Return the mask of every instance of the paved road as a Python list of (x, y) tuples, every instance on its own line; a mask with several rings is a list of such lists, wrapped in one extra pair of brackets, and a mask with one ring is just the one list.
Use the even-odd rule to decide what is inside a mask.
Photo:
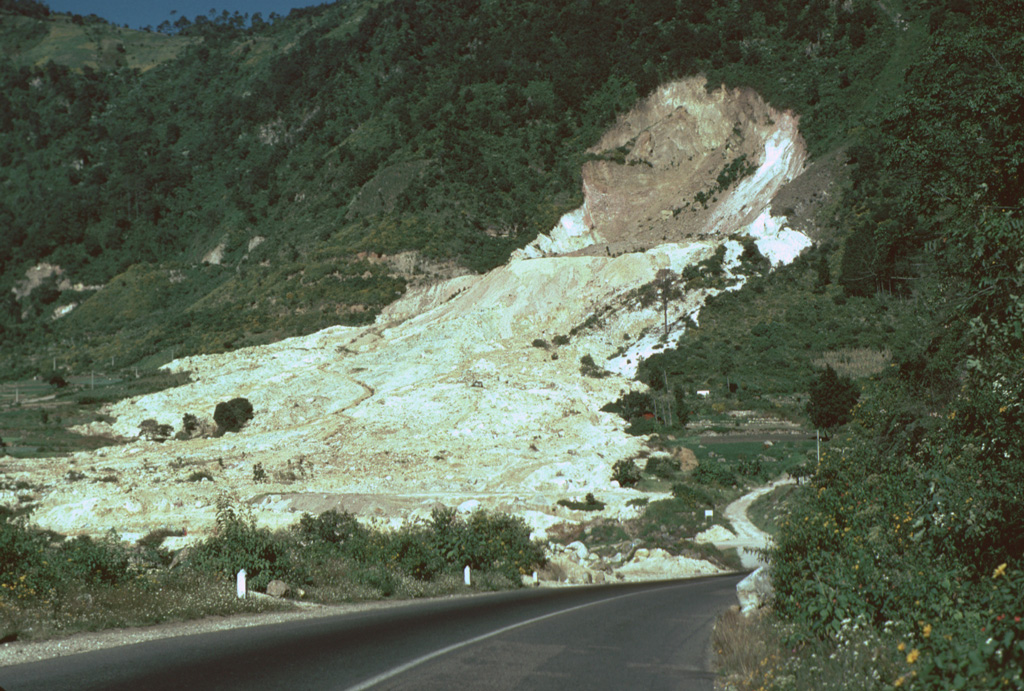
[(206, 689), (537, 689), (672, 689), (713, 691), (713, 676), (709, 671), (709, 635), (717, 614), (736, 602), (735, 585), (741, 575), (681, 581), (525, 591), (415, 603), (404, 607), (160, 640), (0, 669), (0, 686), (9, 691)]

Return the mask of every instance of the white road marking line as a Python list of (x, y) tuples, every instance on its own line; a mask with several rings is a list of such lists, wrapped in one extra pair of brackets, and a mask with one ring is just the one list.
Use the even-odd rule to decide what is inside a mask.
[(453, 644), (418, 658), (380, 674), (354, 686), (348, 687), (345, 691), (363, 691), (412, 669), (429, 661), (460, 649), (519, 628), (564, 614), (605, 603), (642, 594), (654, 592), (679, 586), (680, 584), (658, 588), (640, 590), (636, 592), (603, 599), (561, 610), (510, 625), (482, 635)]

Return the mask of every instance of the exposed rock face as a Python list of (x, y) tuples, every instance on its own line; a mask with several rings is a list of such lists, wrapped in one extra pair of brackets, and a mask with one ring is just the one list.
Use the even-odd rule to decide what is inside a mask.
[[(691, 78), (661, 87), (629, 113), (589, 151), (596, 159), (583, 164), (584, 207), (566, 217), (549, 236), (543, 236), (516, 256), (523, 258), (582, 251), (599, 254), (614, 254), (648, 248), (666, 242), (678, 242), (693, 235), (729, 233), (753, 222), (767, 210), (775, 193), (800, 173), (807, 155), (794, 115), (773, 110), (754, 91), (719, 89), (708, 93), (704, 78)], [(721, 189), (720, 177), (731, 165), (753, 171)]]
[(47, 263), (41, 263), (25, 271), (25, 278), (17, 283), (12, 290), (16, 299), (21, 299), (29, 295), (34, 290), (44, 283), (48, 279), (54, 277), (58, 279), (63, 275), (63, 269), (59, 266)]
[(737, 585), (737, 596), (740, 603), (741, 611), (744, 615), (749, 615), (769, 603), (774, 594), (774, 589), (767, 567), (762, 566), (755, 570)]
[[(727, 259), (738, 257), (740, 245), (727, 237), (734, 232), (749, 232), (776, 264), (793, 256), (807, 241), (764, 212), (775, 184), (799, 168), (803, 151), (791, 116), (773, 112), (750, 92), (704, 92), (702, 83), (693, 80), (661, 89), (599, 144), (602, 150), (630, 144), (626, 165), (595, 161), (586, 170), (587, 208), (520, 257), (573, 253), (510, 263), (483, 276), (462, 276), (411, 291), (370, 327), (339, 327), (261, 347), (175, 361), (167, 369), (193, 372), (193, 384), (114, 404), (107, 412), (117, 420), (105, 431), (132, 438), (147, 418), (180, 432), (185, 413), (210, 426), (216, 403), (240, 396), (251, 401), (255, 416), (241, 431), (220, 437), (144, 442), (3, 468), (46, 488), (33, 518), (42, 526), (67, 533), (103, 533), (112, 527), (131, 538), (163, 525), (186, 528), (190, 540), (213, 528), (217, 496), (226, 492), (251, 505), (260, 524), (273, 528), (293, 523), (301, 513), (338, 508), (384, 524), (424, 515), (439, 504), (477, 506), (525, 515), (540, 535), (558, 520), (582, 520), (583, 515), (555, 506), (558, 499), (593, 493), (608, 505), (601, 516), (628, 518), (637, 512), (625, 503), (639, 493), (611, 484), (611, 465), (637, 456), (644, 440), (625, 434), (623, 420), (599, 409), (636, 384), (623, 376), (581, 377), (580, 358), (589, 354), (597, 365), (628, 375), (659, 340), (664, 318), (659, 306), (640, 307), (634, 292), (664, 269), (679, 272), (728, 243)], [(660, 212), (694, 196), (740, 152), (761, 166), (704, 211), (664, 216)], [(672, 303), (667, 314), (675, 336), (710, 293), (700, 289)], [(680, 573), (677, 558), (648, 558), (620, 569), (623, 574)], [(576, 327), (576, 334), (555, 352), (532, 346), (533, 341), (567, 334)], [(611, 246), (651, 245), (647, 251), (608, 256)], [(87, 477), (83, 482), (62, 482), (70, 464)], [(107, 471), (117, 473), (118, 483), (91, 481)], [(198, 470), (211, 475), (213, 482), (188, 482)], [(599, 252), (590, 241), (610, 245)]]

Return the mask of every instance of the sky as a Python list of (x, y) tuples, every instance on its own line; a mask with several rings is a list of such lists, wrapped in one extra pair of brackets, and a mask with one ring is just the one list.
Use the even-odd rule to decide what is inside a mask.
[(260, 13), (265, 20), (273, 11), (285, 17), (292, 8), (324, 4), (330, 0), (42, 0), (53, 12), (65, 12), (84, 16), (94, 14), (112, 23), (136, 29), (148, 26), (156, 27), (165, 20), (173, 21), (183, 15), (192, 20), (198, 15), (205, 15), (213, 8), (219, 15), (223, 9), (232, 14), (236, 11), (251, 14)]

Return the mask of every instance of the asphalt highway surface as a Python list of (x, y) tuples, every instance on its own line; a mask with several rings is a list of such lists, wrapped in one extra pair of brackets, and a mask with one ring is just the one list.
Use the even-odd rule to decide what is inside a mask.
[(365, 689), (558, 689), (672, 689), (712, 691), (714, 675), (710, 672), (710, 633), (718, 613), (736, 603), (735, 585), (743, 575), (637, 584), (528, 590), (417, 602), (400, 607), (164, 639), (1, 668), (0, 686), (7, 691), (118, 690)]

